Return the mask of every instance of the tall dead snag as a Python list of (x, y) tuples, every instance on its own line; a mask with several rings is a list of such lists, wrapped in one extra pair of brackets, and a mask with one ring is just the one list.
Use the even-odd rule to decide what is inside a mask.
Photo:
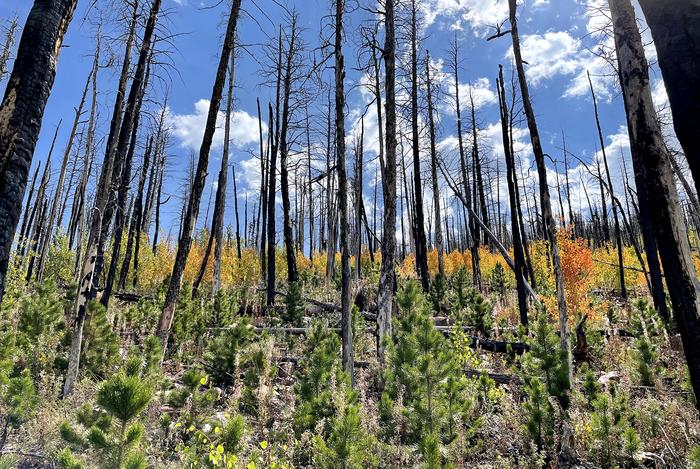
[(700, 148), (697, 144), (697, 130), (700, 126), (700, 115), (697, 110), (700, 102), (700, 58), (698, 54), (698, 44), (700, 44), (700, 3), (684, 0), (639, 0), (641, 6), (652, 34), (673, 117), (675, 133), (684, 151), (695, 182), (696, 190), (700, 195)]
[(338, 195), (340, 226), (341, 266), (341, 314), (342, 358), (343, 370), (349, 375), (354, 386), (354, 369), (351, 300), (351, 281), (348, 210), (348, 188), (346, 168), (345, 119), (345, 97), (344, 86), (345, 70), (343, 50), (343, 26), (344, 0), (335, 0), (335, 37), (334, 46), (335, 68), (335, 120), (338, 184)]
[[(259, 96), (256, 100), (257, 102), (260, 153), (261, 165), (261, 185), (260, 202), (258, 206), (259, 210), (259, 218), (258, 227), (260, 234), (260, 242), (259, 246), (262, 278), (265, 279), (266, 267), (266, 239), (267, 199), (268, 157), (263, 147), (263, 138), (262, 119)], [(270, 148), (269, 140), (271, 136), (272, 125), (268, 129), (268, 143), (267, 147), (268, 153)]]
[(627, 292), (625, 284), (623, 257), (623, 250), (621, 230), (618, 214), (618, 209), (614, 201), (615, 200), (614, 189), (608, 163), (607, 154), (605, 147), (604, 139), (599, 117), (596, 95), (593, 87), (589, 72), (587, 72), (588, 79), (594, 108), (594, 112), (603, 162), (607, 178), (607, 185), (612, 203), (614, 227), (615, 231), (615, 238), (617, 247), (620, 293), (622, 300), (627, 300)]
[(0, 304), (4, 295), (6, 278), (12, 245), (19, 220), (30, 167), (37, 139), (39, 135), (45, 107), (54, 82), (59, 53), (65, 33), (72, 18), (77, 0), (36, 0), (30, 11), (21, 37), (15, 61), (0, 108)]
[(391, 327), (392, 315), (396, 285), (395, 264), (396, 238), (395, 234), (396, 220), (396, 149), (397, 145), (396, 128), (395, 75), (395, 0), (385, 0), (385, 42), (384, 46), (386, 111), (386, 144), (385, 151), (386, 155), (385, 164), (382, 168), (382, 189), (384, 204), (384, 213), (381, 250), (382, 258), (378, 292), (378, 313), (377, 317), (378, 333), (378, 348), (380, 361), (384, 361), (384, 347), (382, 342), (386, 336), (391, 336), (392, 331)]
[(509, 6), (513, 51), (520, 87), (521, 94), (537, 168), (539, 180), (540, 201), (546, 236), (549, 243), (551, 258), (555, 277), (559, 322), (561, 347), (566, 353), (569, 370), (569, 375), (571, 379), (571, 351), (567, 310), (564, 288), (564, 282), (556, 234), (556, 227), (552, 211), (551, 202), (547, 180), (547, 169), (545, 163), (544, 153), (541, 145), (537, 123), (530, 96), (522, 58), (518, 31), (517, 12), (517, 0), (509, 0)]
[(512, 150), (512, 145), (509, 125), (510, 121), (510, 113), (506, 99), (502, 65), (499, 65), (499, 73), (497, 82), (501, 121), (502, 134), (506, 165), (506, 176), (509, 194), (511, 227), (513, 241), (514, 261), (514, 267), (521, 324), (527, 331), (528, 326), (527, 303), (527, 295), (524, 276), (525, 268), (525, 260), (518, 217), (516, 183), (515, 160)]
[(444, 261), (444, 253), (441, 210), (440, 203), (440, 195), (439, 190), (437, 153), (436, 146), (436, 134), (434, 117), (433, 94), (433, 85), (430, 74), (430, 55), (426, 52), (426, 77), (427, 93), (428, 115), (431, 162), (431, 173), (433, 197), (435, 228), (435, 247), (437, 251), (438, 259), (438, 272), (443, 277), (445, 276)]
[(672, 169), (656, 115), (649, 84), (649, 72), (642, 41), (637, 25), (633, 6), (629, 0), (609, 0), (625, 107), (627, 111), (634, 169), (644, 184), (636, 189), (649, 195), (646, 200), (649, 204), (650, 212), (654, 214), (652, 222), (655, 238), (660, 241), (658, 247), (668, 289), (682, 341), (697, 405), (700, 405), (700, 287), (693, 267), (684, 219), (677, 192)]
[(362, 251), (362, 216), (364, 212), (363, 195), (363, 181), (364, 123), (364, 114), (360, 120), (361, 128), (360, 135), (357, 140), (355, 148), (355, 192), (354, 196), (355, 200), (355, 281), (360, 282), (362, 265), (361, 261)]
[(297, 281), (298, 277), (292, 227), (288, 169), (289, 145), (288, 138), (291, 114), (290, 103), (294, 70), (298, 66), (295, 62), (298, 49), (299, 32), (296, 14), (292, 14), (291, 21), (289, 28), (290, 33), (288, 49), (286, 52), (283, 85), (282, 116), (280, 135), (280, 187), (283, 209), (283, 233), (288, 276), (288, 282), (293, 283)]
[[(54, 230), (54, 222), (56, 218), (60, 203), (69, 159), (81, 119), (91, 80), (96, 73), (99, 66), (100, 40), (99, 31), (96, 42), (97, 43), (92, 67), (89, 74), (84, 87), (79, 105), (75, 110), (75, 115), (68, 141), (66, 146), (61, 164), (59, 175), (48, 215), (46, 226), (46, 231), (43, 237), (38, 251), (39, 257), (36, 274), (36, 278), (39, 282), (42, 278), (49, 245), (52, 239), (52, 234)], [(60, 225), (60, 216), (57, 223)]]
[(125, 155), (122, 151), (131, 135), (130, 131), (124, 132), (123, 123), (132, 121), (136, 113), (137, 102), (151, 48), (151, 40), (154, 34), (161, 3), (161, 0), (154, 0), (149, 13), (137, 64), (123, 117), (120, 112), (128, 74), (128, 61), (137, 15), (136, 8), (132, 20), (118, 92), (104, 159), (95, 197), (88, 238), (84, 251), (85, 255), (78, 284), (78, 290), (73, 308), (74, 323), (68, 367), (63, 389), (63, 397), (71, 394), (78, 376), (82, 343), (83, 329), (87, 311), (88, 301), (94, 297), (94, 285), (102, 264), (101, 255), (101, 239), (103, 231), (103, 223), (107, 222), (105, 213), (112, 189), (111, 183), (117, 157)]
[(415, 241), (415, 254), (418, 273), (420, 277), (423, 291), (427, 292), (429, 288), (429, 274), (427, 258), (427, 241), (425, 231), (425, 220), (422, 190), (418, 189), (422, 187), (421, 173), (418, 102), (418, 54), (417, 50), (418, 44), (417, 32), (418, 28), (417, 19), (418, 6), (416, 0), (412, 0), (411, 7), (411, 96), (411, 127), (413, 166), (413, 177), (415, 190), (414, 199), (415, 203), (414, 214), (415, 219), (413, 224)]
[[(473, 192), (472, 197), (474, 205), (474, 210), (479, 213), (480, 218), (489, 230), (491, 227), (485, 196), (485, 194), (482, 171), (481, 156), (479, 148), (479, 142), (477, 124), (476, 107), (474, 101), (472, 88), (469, 88), (469, 94), (471, 119), (472, 153), (472, 164), (474, 176), (473, 179)], [(480, 242), (479, 230), (477, 229), (476, 233), (477, 235), (476, 240), (477, 246)], [(484, 231), (484, 241), (488, 242), (488, 236)], [(479, 288), (481, 288), (481, 284), (478, 284)]]
[(206, 181), (208, 162), (210, 152), (226, 78), (228, 61), (234, 47), (235, 34), (241, 6), (241, 0), (234, 0), (232, 3), (227, 28), (216, 74), (202, 143), (200, 149), (196, 172), (184, 219), (184, 228), (179, 240), (173, 271), (166, 295), (163, 309), (159, 321), (157, 334), (165, 351), (175, 311), (176, 305), (181, 288), (182, 277), (191, 246), (194, 227), (199, 211), (201, 197)]
[[(237, 256), (239, 260), (242, 258), (241, 245), (241, 238), (239, 218), (239, 211), (237, 191), (237, 182), (236, 178), (235, 165), (232, 165), (232, 175), (234, 194), (234, 207), (236, 230), (236, 238)], [(219, 271), (220, 269), (220, 256), (219, 258)], [(246, 217), (247, 215), (247, 208), (246, 210)], [(247, 197), (246, 202), (247, 204)], [(223, 239), (223, 232), (222, 237)], [(244, 225), (245, 228), (245, 222)]]
[[(452, 60), (451, 64), (455, 80), (455, 109), (456, 113), (458, 145), (460, 161), (460, 166), (463, 192), (468, 211), (473, 211), (471, 185), (468, 173), (463, 138), (459, 82), (459, 55), (458, 44), (455, 36), (451, 51), (451, 56)], [(473, 219), (470, 214), (467, 227), (468, 235), (468, 242), (470, 247), (472, 267), (472, 273), (473, 285), (480, 288), (481, 282), (481, 278), (479, 252), (476, 232), (477, 228)]]
[[(232, 53), (228, 74), (227, 104), (225, 117), (223, 149), (220, 170), (218, 176), (215, 203), (208, 243), (205, 249), (198, 274), (193, 284), (192, 291), (192, 297), (196, 299), (199, 287), (203, 279), (211, 253), (212, 247), (216, 242), (214, 261), (214, 273), (212, 281), (212, 296), (220, 289), (221, 279), (220, 273), (224, 218), (226, 201), (229, 150), (230, 146), (230, 134), (233, 99), (234, 71), (235, 61)], [(234, 187), (234, 197), (236, 192)]]
[[(126, 247), (118, 282), (118, 289), (124, 289), (131, 264), (132, 254), (135, 240), (138, 245), (140, 236), (139, 229), (143, 215), (143, 194), (152, 156), (153, 146), (153, 138), (151, 135), (147, 142), (144, 154), (136, 192), (135, 196), (133, 212), (129, 228)], [(135, 236), (139, 231), (139, 237)]]

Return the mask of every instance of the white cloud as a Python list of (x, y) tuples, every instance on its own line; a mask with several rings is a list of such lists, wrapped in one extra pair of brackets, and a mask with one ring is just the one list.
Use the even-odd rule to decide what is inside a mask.
[[(540, 35), (529, 35), (523, 37), (522, 46), (523, 59), (529, 63), (527, 70), (528, 80), (535, 86), (541, 82), (559, 75), (571, 75), (580, 70), (583, 64), (580, 57), (581, 41), (565, 31), (550, 32)], [(512, 46), (506, 54), (506, 58), (513, 58)]]
[(420, 3), (424, 13), (427, 25), (432, 25), (438, 18), (442, 17), (449, 21), (451, 29), (462, 29), (462, 21), (468, 23), (476, 34), (483, 37), (488, 31), (490, 27), (500, 23), (508, 17), (508, 6), (507, 1), (499, 0), (428, 0)]
[[(203, 98), (194, 104), (194, 114), (174, 114), (168, 111), (168, 121), (174, 136), (179, 140), (181, 147), (196, 150), (200, 148), (202, 142), (210, 101)], [(258, 119), (242, 110), (235, 110), (232, 115), (230, 132), (231, 144), (236, 147), (241, 148), (259, 141), (259, 134)], [(213, 140), (212, 149), (218, 149), (223, 147), (224, 137), (225, 112), (219, 111), (217, 122), (217, 128)], [(267, 134), (267, 126), (263, 121), (263, 134)]]

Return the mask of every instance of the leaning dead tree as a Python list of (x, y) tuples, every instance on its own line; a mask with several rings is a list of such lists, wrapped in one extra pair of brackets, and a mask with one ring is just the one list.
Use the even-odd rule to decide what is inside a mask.
[(649, 69), (631, 0), (609, 0), (619, 71), (631, 142), (634, 171), (640, 175), (639, 181), (643, 184), (637, 187), (638, 193), (645, 193), (654, 217), (651, 221), (666, 279), (667, 286), (681, 337), (697, 405), (700, 406), (700, 286), (693, 266), (683, 213), (680, 204), (668, 152), (664, 144), (652, 97), (649, 81)]
[[(103, 224), (107, 223), (107, 206), (112, 194), (112, 183), (117, 159), (126, 156), (126, 145), (131, 136), (131, 131), (146, 70), (161, 4), (161, 0), (154, 0), (150, 10), (141, 45), (137, 64), (123, 116), (121, 114), (121, 107), (128, 69), (128, 65), (122, 67), (122, 73), (104, 159), (93, 207), (90, 229), (84, 251), (85, 255), (79, 280), (78, 289), (72, 312), (74, 320), (68, 368), (62, 394), (66, 396), (72, 393), (78, 376), (84, 324), (86, 319), (88, 302), (95, 296), (95, 285), (103, 262), (100, 256), (104, 233)], [(128, 40), (126, 48), (125, 63), (128, 59), (131, 44)], [(135, 22), (132, 18), (132, 29), (135, 28)], [(129, 37), (133, 39), (131, 31)], [(126, 124), (128, 131), (124, 128)]]
[(539, 179), (540, 201), (546, 236), (549, 246), (555, 279), (558, 310), (559, 316), (560, 339), (562, 350), (566, 352), (569, 369), (569, 374), (571, 377), (571, 352), (567, 308), (564, 289), (564, 281), (556, 234), (556, 226), (552, 211), (544, 153), (541, 143), (536, 119), (531, 100), (521, 52), (519, 35), (518, 31), (517, 0), (509, 0), (509, 15), (514, 58), (520, 86), (520, 90), (534, 154)]
[(183, 222), (183, 230), (178, 242), (178, 247), (172, 274), (157, 329), (157, 334), (165, 351), (177, 303), (181, 288), (181, 284), (185, 266), (192, 242), (192, 237), (195, 223), (199, 213), (200, 202), (206, 179), (209, 155), (214, 135), (227, 74), (227, 67), (230, 56), (233, 52), (236, 31), (241, 5), (241, 0), (234, 0), (232, 3), (220, 58), (213, 87), (207, 119), (193, 183)]
[(216, 294), (220, 287), (221, 278), (220, 272), (223, 237), (224, 214), (225, 212), (228, 169), (228, 160), (230, 144), (230, 133), (232, 112), (235, 63), (234, 55), (232, 52), (228, 73), (227, 107), (226, 108), (224, 128), (224, 140), (221, 164), (218, 176), (214, 210), (209, 238), (201, 263), (199, 271), (192, 288), (192, 297), (195, 298), (205, 273), (211, 253), (213, 244), (216, 243), (212, 289), (212, 295)]

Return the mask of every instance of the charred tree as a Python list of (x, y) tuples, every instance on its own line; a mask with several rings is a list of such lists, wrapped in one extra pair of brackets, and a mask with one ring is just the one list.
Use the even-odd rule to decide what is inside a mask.
[(395, 265), (396, 238), (395, 236), (396, 218), (396, 151), (397, 144), (396, 133), (395, 71), (395, 5), (394, 0), (385, 0), (385, 28), (384, 60), (385, 64), (386, 128), (385, 164), (382, 168), (382, 188), (384, 204), (384, 215), (381, 246), (382, 260), (378, 292), (378, 312), (377, 319), (378, 347), (380, 362), (384, 361), (384, 348), (382, 342), (386, 336), (391, 336), (392, 332), (391, 325), (396, 285)]
[(171, 326), (174, 317), (176, 304), (181, 288), (181, 283), (186, 261), (191, 247), (194, 227), (199, 211), (201, 196), (205, 183), (209, 156), (226, 79), (227, 67), (230, 56), (233, 52), (236, 31), (241, 5), (241, 0), (234, 0), (232, 3), (222, 49), (214, 82), (203, 140), (200, 149), (193, 187), (190, 196), (185, 215), (183, 232), (180, 237), (172, 275), (166, 295), (164, 306), (158, 324), (157, 334), (164, 349), (166, 349)]
[(528, 326), (527, 301), (527, 293), (525, 287), (524, 273), (525, 269), (525, 258), (521, 238), (518, 216), (516, 186), (515, 158), (512, 152), (510, 129), (510, 113), (506, 100), (503, 73), (503, 68), (499, 64), (499, 74), (497, 82), (501, 119), (502, 134), (506, 165), (506, 176), (508, 188), (510, 205), (511, 232), (513, 240), (514, 266), (521, 325), (527, 330)]
[(643, 184), (637, 191), (649, 195), (646, 199), (654, 216), (651, 222), (656, 240), (664, 240), (657, 245), (677, 323), (680, 332), (687, 361), (690, 378), (694, 391), (696, 402), (700, 402), (700, 286), (693, 267), (685, 224), (679, 201), (672, 169), (656, 115), (649, 84), (649, 72), (642, 41), (637, 25), (633, 6), (629, 0), (609, 0), (622, 89), (628, 120), (634, 170)]
[(411, 145), (413, 160), (413, 178), (415, 190), (414, 197), (414, 218), (415, 256), (422, 287), (424, 292), (429, 291), (430, 283), (427, 258), (427, 241), (425, 231), (426, 224), (422, 191), (417, 189), (422, 188), (421, 171), (418, 98), (418, 60), (417, 15), (418, 7), (415, 0), (411, 0), (411, 85), (410, 99), (411, 103)]
[(509, 0), (509, 7), (513, 53), (519, 81), (521, 94), (537, 168), (539, 178), (540, 200), (546, 237), (548, 241), (555, 278), (559, 321), (561, 348), (566, 354), (569, 371), (569, 378), (571, 378), (571, 351), (567, 308), (564, 289), (564, 282), (559, 253), (558, 243), (556, 235), (556, 227), (552, 211), (551, 202), (547, 180), (547, 169), (545, 163), (544, 152), (541, 145), (537, 123), (531, 100), (520, 47), (520, 40), (518, 31), (517, 10), (517, 0)]
[(36, 0), (30, 11), (20, 41), (16, 57), (0, 108), (0, 175), (0, 304), (4, 295), (6, 278), (12, 245), (19, 220), (30, 167), (36, 143), (39, 135), (45, 107), (55, 79), (58, 56), (67, 29), (71, 21), (78, 0)]

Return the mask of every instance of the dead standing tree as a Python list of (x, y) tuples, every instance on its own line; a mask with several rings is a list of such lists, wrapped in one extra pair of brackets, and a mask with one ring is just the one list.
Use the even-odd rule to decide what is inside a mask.
[[(123, 66), (106, 150), (94, 203), (90, 229), (87, 242), (84, 250), (85, 254), (80, 276), (78, 290), (73, 308), (74, 325), (69, 356), (69, 362), (63, 389), (63, 396), (71, 395), (78, 376), (84, 324), (87, 312), (88, 301), (94, 297), (96, 277), (99, 265), (100, 241), (103, 231), (103, 223), (112, 188), (111, 183), (117, 157), (125, 155), (125, 153), (118, 154), (119, 141), (128, 139), (131, 135), (122, 135), (123, 123), (133, 119), (151, 48), (151, 40), (154, 34), (162, 0), (153, 0), (139, 53), (139, 57), (123, 117), (121, 113), (121, 109), (128, 71), (128, 61), (136, 22), (133, 19), (127, 44)], [(126, 143), (122, 141), (122, 149)]]
[(71, 21), (78, 0), (36, 0), (30, 11), (21, 37), (16, 57), (0, 108), (0, 175), (0, 303), (4, 295), (6, 278), (12, 245), (22, 209), (22, 203), (36, 143), (39, 135), (45, 107), (54, 82), (59, 52), (67, 29)]
[(179, 240), (172, 274), (167, 292), (163, 309), (159, 321), (157, 333), (164, 350), (166, 349), (177, 302), (181, 288), (181, 284), (185, 266), (192, 242), (192, 235), (199, 210), (202, 194), (206, 180), (208, 162), (226, 79), (228, 62), (234, 48), (236, 30), (241, 7), (241, 0), (233, 0), (229, 16), (221, 54), (219, 60), (207, 117), (207, 121), (199, 154), (193, 187), (188, 202), (183, 224), (184, 228)]
[(395, 0), (386, 0), (384, 7), (385, 41), (383, 53), (385, 65), (386, 125), (386, 156), (385, 163), (382, 167), (382, 188), (384, 204), (384, 215), (381, 246), (382, 260), (378, 292), (378, 313), (377, 317), (378, 333), (378, 348), (380, 361), (384, 361), (384, 348), (382, 342), (386, 336), (391, 336), (392, 311), (394, 307), (396, 283), (395, 264), (396, 238), (395, 234), (396, 220), (396, 150), (397, 144), (396, 123), (395, 78), (396, 74), (395, 53), (396, 40), (395, 35)]
[(568, 318), (564, 287), (564, 282), (556, 234), (556, 226), (552, 211), (551, 202), (547, 180), (547, 169), (545, 163), (545, 156), (542, 147), (535, 115), (529, 93), (528, 85), (523, 63), (518, 30), (517, 9), (517, 0), (509, 0), (509, 16), (514, 59), (520, 86), (520, 90), (534, 154), (538, 172), (539, 182), (540, 201), (546, 236), (550, 248), (551, 260), (554, 271), (559, 319), (561, 349), (566, 353), (570, 379), (572, 374), (571, 363), (571, 350), (569, 334)]
[(680, 332), (696, 403), (700, 403), (700, 286), (693, 267), (683, 214), (680, 205), (672, 169), (656, 115), (649, 83), (649, 71), (641, 37), (637, 25), (633, 6), (629, 0), (608, 0), (612, 17), (620, 78), (628, 121), (634, 170), (639, 175), (637, 192), (651, 195), (646, 200), (654, 216), (651, 222), (656, 240), (663, 240), (657, 245), (666, 278), (666, 282)]
[(527, 330), (528, 325), (527, 304), (527, 293), (525, 287), (525, 260), (518, 217), (516, 183), (515, 160), (512, 149), (510, 126), (510, 113), (506, 99), (502, 65), (499, 65), (499, 73), (497, 81), (498, 94), (500, 107), (502, 135), (506, 165), (506, 176), (508, 187), (510, 206), (511, 231), (513, 240), (514, 264), (521, 325)]

